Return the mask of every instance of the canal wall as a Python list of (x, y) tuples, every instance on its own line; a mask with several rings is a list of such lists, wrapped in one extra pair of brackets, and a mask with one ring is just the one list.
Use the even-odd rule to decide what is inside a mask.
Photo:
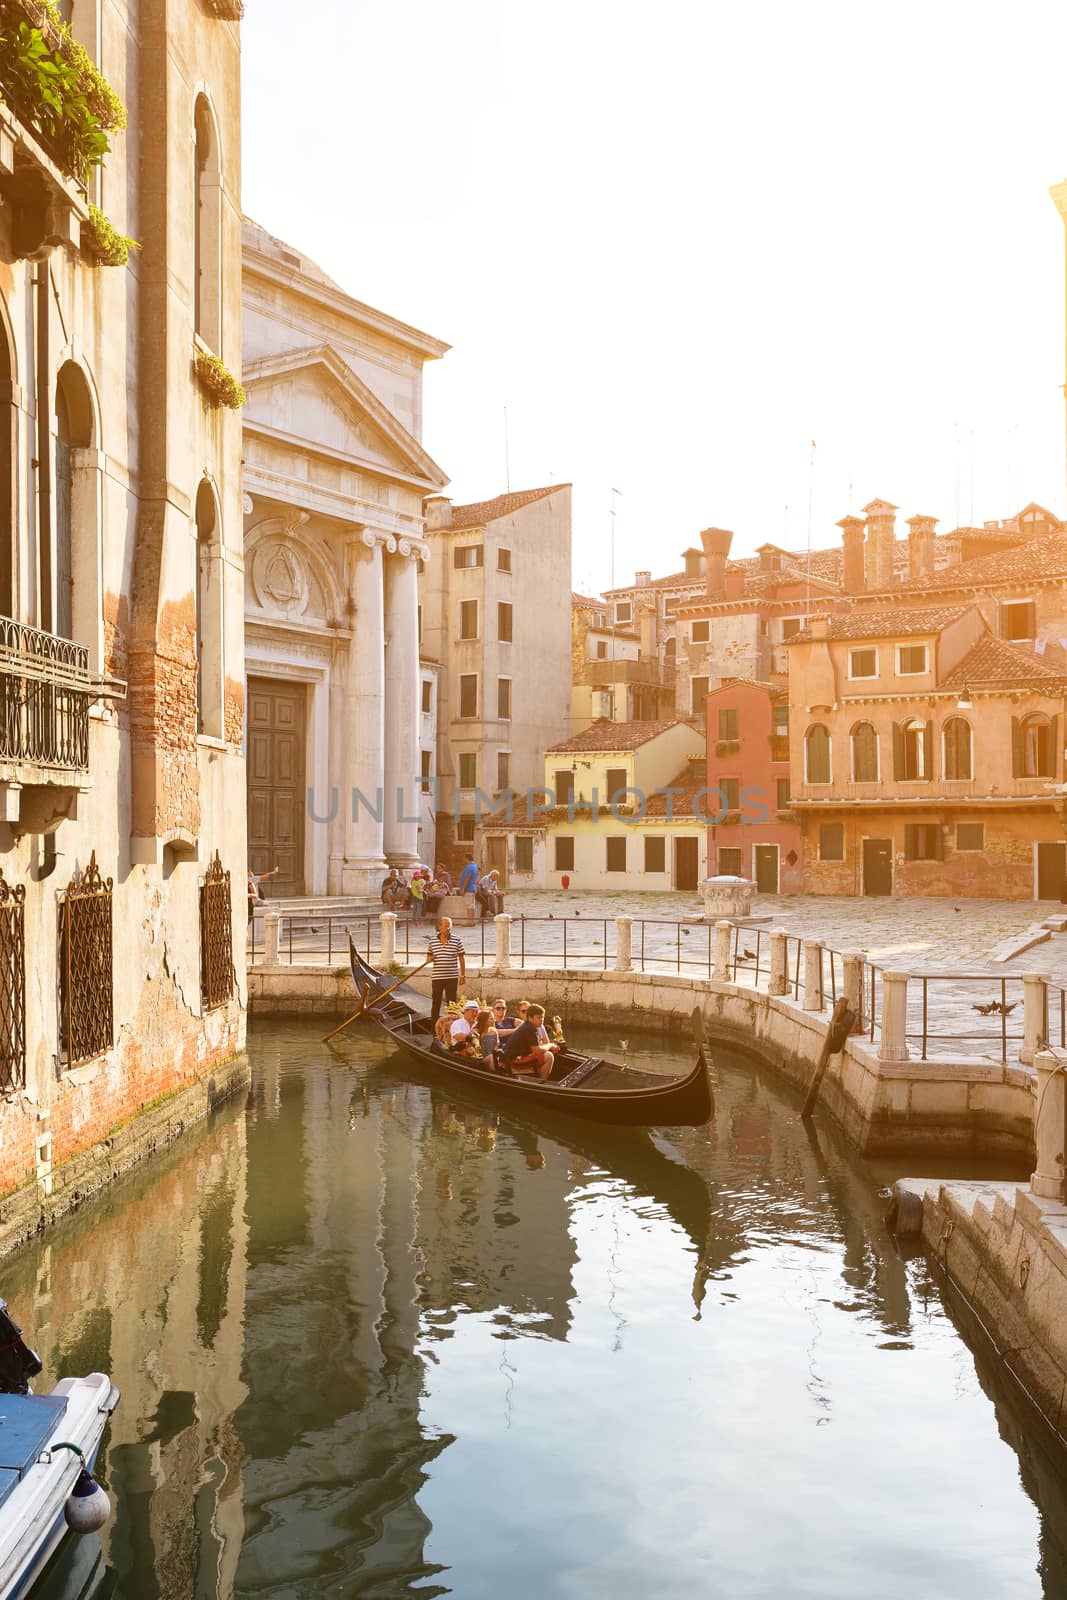
[[(902, 1035), (895, 1032), (892, 999), (879, 1040), (856, 1036), (830, 1062), (821, 1089), (821, 1104), (863, 1154), (939, 1157), (997, 1154), (1031, 1159), (1033, 1151), (1034, 1069), (966, 1058), (933, 1061), (909, 1059)], [(570, 1022), (605, 1027), (605, 1054), (620, 1054), (617, 1042), (633, 1031), (656, 1032), (676, 1040), (691, 1039), (691, 1012), (698, 1007), (713, 1044), (718, 1042), (768, 1065), (794, 1085), (806, 1087), (828, 1031), (828, 1014), (809, 996), (774, 995), (713, 978), (631, 971), (565, 971), (558, 968), (479, 968), (468, 963), (468, 989), (515, 998), (526, 994)], [(249, 972), (249, 1005), (254, 1015), (320, 1013), (324, 1019), (352, 1010), (357, 998), (347, 966), (260, 964)], [(428, 993), (429, 980), (420, 974), (413, 985)]]
[[(135, 1105), (124, 1102), (126, 1114), (118, 1116), (98, 1109), (107, 1103), (99, 1077), (107, 1072), (103, 1066), (79, 1069), (87, 1081), (67, 1085), (67, 1104), (81, 1091), (85, 1113), (70, 1138), (78, 1140), (73, 1149), (66, 1139), (54, 1149), (50, 1139), (37, 1138), (19, 1182), (0, 1198), (0, 1257), (9, 1254), (34, 1235), (80, 1205), (146, 1157), (170, 1144), (192, 1125), (206, 1117), (212, 1109), (248, 1085), (250, 1073), (244, 1050), (220, 1061), (202, 1061), (198, 1070), (189, 1068), (180, 1087), (162, 1088), (155, 1098), (145, 1097)], [(8, 1118), (14, 1113), (38, 1128), (42, 1124), (33, 1106), (9, 1105)]]

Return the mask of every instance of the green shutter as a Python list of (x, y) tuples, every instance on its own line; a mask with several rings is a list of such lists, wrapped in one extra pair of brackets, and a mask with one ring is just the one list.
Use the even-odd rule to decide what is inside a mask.
[(1012, 716), (1012, 766), (1013, 776), (1017, 778), (1024, 776), (1023, 739), (1021, 723), (1019, 718)]
[(924, 727), (922, 736), (923, 742), (923, 761), (924, 769), (923, 776), (926, 781), (931, 781), (933, 777), (933, 729), (932, 722), (927, 721)]
[(944, 829), (940, 821), (931, 825), (933, 829), (934, 840), (933, 859), (940, 861), (944, 859)]
[(1054, 778), (1058, 776), (1060, 762), (1059, 741), (1059, 715), (1054, 715), (1050, 718), (1049, 747), (1049, 770), (1047, 776)]
[(916, 825), (912, 824), (905, 824), (904, 833), (904, 852), (906, 860), (913, 860), (916, 856)]

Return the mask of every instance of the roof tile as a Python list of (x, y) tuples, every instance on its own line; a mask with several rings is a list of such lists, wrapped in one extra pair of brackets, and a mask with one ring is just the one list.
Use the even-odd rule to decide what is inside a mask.
[(450, 526), (439, 531), (444, 533), (481, 526), (510, 514), (563, 488), (569, 488), (570, 484), (554, 484), (549, 486), (499, 495), (492, 499), (461, 506), (453, 505)]
[(550, 747), (546, 754), (597, 751), (611, 752), (637, 749), (670, 728), (685, 725), (678, 719), (648, 720), (617, 722), (602, 718), (568, 740)]
[[(951, 607), (932, 607), (909, 610), (893, 609), (889, 610), (845, 612), (828, 618), (828, 638), (832, 640), (845, 640), (930, 635), (938, 633), (972, 609), (968, 604)], [(810, 642), (813, 637), (811, 629), (805, 629), (785, 642), (790, 645), (800, 642)]]

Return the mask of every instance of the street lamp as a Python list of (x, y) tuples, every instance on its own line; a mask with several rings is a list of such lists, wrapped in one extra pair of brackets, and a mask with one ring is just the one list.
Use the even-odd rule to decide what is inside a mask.
[(967, 711), (973, 708), (970, 693), (968, 688), (964, 686), (957, 701), (957, 709), (963, 711)]

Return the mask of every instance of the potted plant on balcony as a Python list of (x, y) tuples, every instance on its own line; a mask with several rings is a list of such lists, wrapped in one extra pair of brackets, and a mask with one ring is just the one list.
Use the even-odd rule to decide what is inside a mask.
[(101, 164), (109, 149), (108, 133), (126, 127), (126, 108), (81, 45), (73, 37), (52, 0), (6, 0), (0, 8), (0, 92), (17, 117), (28, 127), (63, 173), (84, 186), (93, 167)]
[(89, 204), (89, 220), (82, 228), (82, 246), (98, 265), (114, 267), (127, 265), (130, 251), (141, 248), (139, 242), (120, 233), (97, 206)]
[(737, 752), (740, 748), (740, 741), (733, 739), (716, 741), (715, 750), (716, 755), (724, 755)]
[(213, 407), (240, 410), (247, 398), (245, 390), (219, 357), (202, 349), (197, 349), (195, 356), (195, 371), (202, 390), (209, 405)]

